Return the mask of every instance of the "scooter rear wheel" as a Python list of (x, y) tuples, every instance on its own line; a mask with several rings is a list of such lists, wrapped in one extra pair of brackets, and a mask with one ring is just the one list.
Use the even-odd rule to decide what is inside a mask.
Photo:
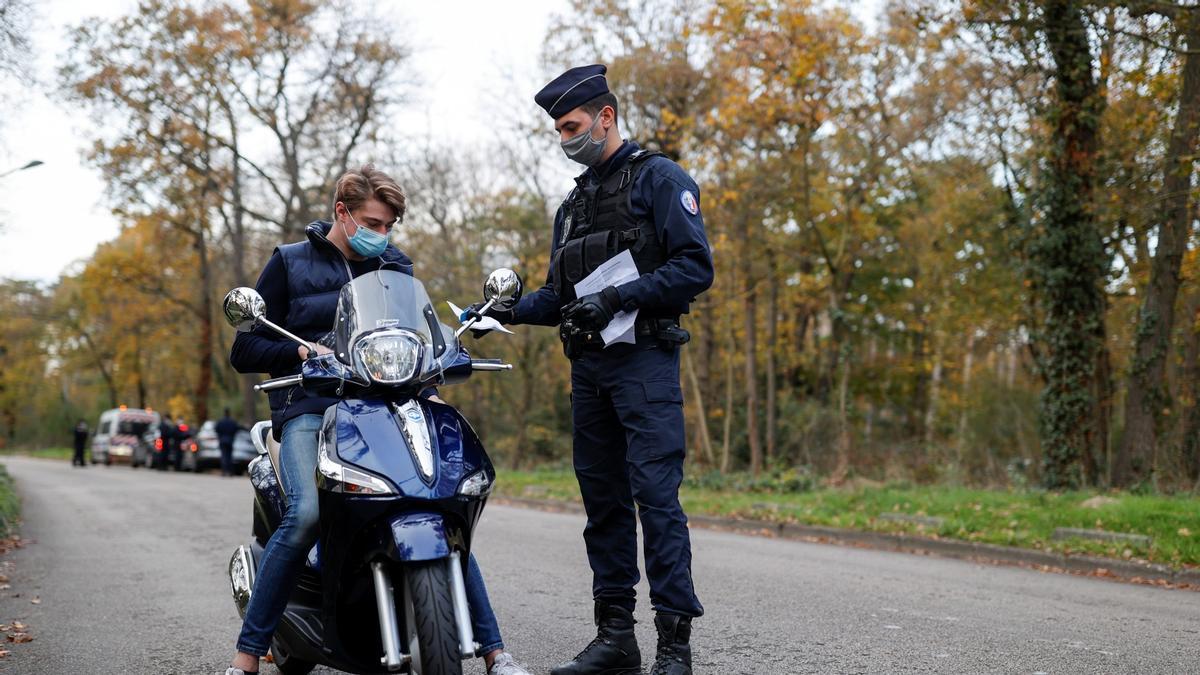
[[(405, 570), (408, 592), (405, 597), (406, 615), (409, 619), (408, 632), (410, 641), (409, 650), (417, 653), (413, 665), (413, 672), (423, 675), (461, 675), (462, 667), (449, 571), (445, 559), (410, 565)], [(411, 642), (414, 637), (417, 644), (414, 650)]]

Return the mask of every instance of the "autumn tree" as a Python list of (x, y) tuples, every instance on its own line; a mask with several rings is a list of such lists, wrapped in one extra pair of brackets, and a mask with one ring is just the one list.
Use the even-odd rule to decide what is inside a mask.
[(1154, 208), (1156, 244), (1148, 282), (1141, 290), (1143, 299), (1138, 315), (1134, 351), (1127, 384), (1124, 433), (1113, 471), (1113, 484), (1125, 487), (1146, 480), (1155, 466), (1160, 445), (1168, 442), (1172, 413), (1171, 391), (1166, 378), (1166, 365), (1171, 355), (1177, 300), (1181, 284), (1181, 266), (1194, 226), (1192, 190), (1195, 158), (1200, 127), (1200, 9), (1167, 3), (1131, 2), (1134, 14), (1158, 13), (1170, 20), (1174, 28), (1173, 42), (1182, 53), (1182, 79), (1175, 105), (1175, 116), (1162, 165), (1161, 193)]

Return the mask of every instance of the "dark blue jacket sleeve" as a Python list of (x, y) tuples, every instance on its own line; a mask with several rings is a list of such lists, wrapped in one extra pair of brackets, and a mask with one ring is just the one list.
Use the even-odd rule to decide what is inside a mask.
[[(560, 295), (553, 285), (550, 272), (548, 269), (544, 285), (536, 291), (523, 297), (514, 309), (513, 323), (553, 326), (561, 323), (561, 316)], [(564, 210), (561, 205), (555, 217), (551, 250), (551, 261), (559, 245)]]
[[(695, 181), (679, 166), (666, 158), (651, 158), (632, 187), (631, 206), (634, 216), (651, 218), (667, 257), (666, 263), (653, 272), (618, 287), (623, 308), (628, 311), (639, 308), (652, 309), (669, 309), (684, 308), (698, 295), (710, 287), (714, 277), (712, 258), (699, 205), (700, 193)], [(684, 204), (695, 205), (696, 213), (692, 214)], [(684, 192), (691, 192), (690, 197), (685, 197)]]
[[(230, 363), (239, 373), (280, 373), (293, 368), (301, 362), (298, 352), (299, 343), (283, 337), (264, 327), (260, 327), (248, 332), (238, 332), (231, 349)], [(279, 253), (275, 252), (264, 268), (256, 284), (256, 289), (265, 301), (267, 319), (278, 325), (284, 325), (289, 305), (286, 268)]]

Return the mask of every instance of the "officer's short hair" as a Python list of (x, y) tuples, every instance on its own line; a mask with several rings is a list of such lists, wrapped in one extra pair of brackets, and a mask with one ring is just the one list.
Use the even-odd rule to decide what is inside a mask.
[(607, 106), (612, 108), (614, 112), (614, 124), (618, 119), (619, 108), (617, 99), (614, 94), (610, 91), (596, 97), (579, 106), (585, 112), (594, 118), (598, 115), (603, 108)]
[(393, 178), (368, 163), (358, 168), (346, 172), (336, 182), (333, 206), (340, 201), (351, 211), (359, 208), (371, 198), (375, 198), (389, 206), (396, 213), (396, 223), (402, 222), (406, 209), (406, 197), (403, 190)]

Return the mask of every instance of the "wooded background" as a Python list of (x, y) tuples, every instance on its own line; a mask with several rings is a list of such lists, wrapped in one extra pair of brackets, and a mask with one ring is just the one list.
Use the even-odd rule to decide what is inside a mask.
[[(690, 472), (746, 473), (748, 484), (863, 478), (986, 485), (1113, 486), (1165, 491), (1193, 489), (1200, 473), (1200, 299), (1195, 167), (1200, 96), (1200, 8), (1167, 2), (894, 0), (868, 25), (840, 4), (803, 1), (575, 0), (550, 27), (543, 50), (546, 81), (572, 64), (607, 62), (624, 136), (662, 150), (695, 176), (718, 275), (684, 321), (693, 338), (682, 355)], [(0, 293), (0, 436), (7, 445), (65, 444), (74, 419), (122, 403), (206, 420), (230, 405), (245, 422), (266, 416), (266, 401), (227, 365), (233, 330), (218, 319), (220, 299), (230, 287), (252, 284), (274, 245), (299, 239), (308, 221), (330, 218), (332, 182), (345, 168), (372, 161), (398, 178), (409, 194), (409, 215), (394, 237), (436, 300), (473, 301), (492, 266), (512, 265), (536, 288), (547, 270), (552, 215), (569, 187), (545, 170), (558, 139), (527, 91), (511, 91), (496, 110), (494, 143), (480, 150), (403, 134), (390, 120), (412, 100), (410, 49), (372, 19), (333, 3), (292, 0), (224, 2), (145, 1), (117, 23), (81, 22), (58, 72), (59, 97), (99, 122), (89, 162), (102, 170), (122, 232), (50, 286), (6, 278)], [(522, 327), (468, 346), (477, 354), (511, 360), (517, 370), (444, 391), (475, 423), (499, 464), (518, 467), (570, 462), (568, 367), (553, 329)]]

